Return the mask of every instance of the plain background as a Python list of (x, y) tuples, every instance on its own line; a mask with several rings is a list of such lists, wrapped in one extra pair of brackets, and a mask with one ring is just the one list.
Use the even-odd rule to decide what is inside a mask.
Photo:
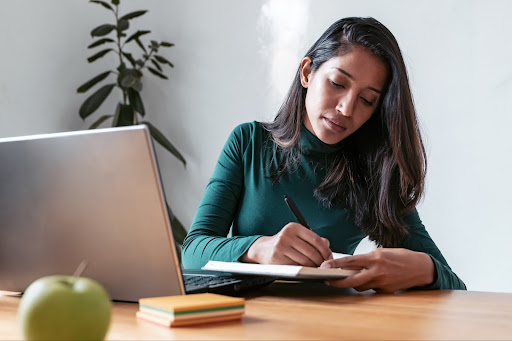
[[(413, 93), (428, 153), (428, 169), (426, 195), (418, 209), (425, 225), (451, 266), (471, 290), (512, 292), (512, 252), (510, 248), (512, 213), (510, 195), (512, 188), (510, 155), (512, 116), (509, 103), (512, 96), (512, 20), (512, 1), (474, 0), (397, 1), (287, 0), (175, 0), (121, 0), (121, 13), (143, 9), (150, 10), (147, 14), (132, 21), (132, 29), (152, 29), (151, 39), (168, 41), (177, 45), (161, 53), (175, 64), (175, 68), (167, 72), (171, 80), (164, 81), (146, 72), (142, 95), (149, 120), (158, 126), (182, 152), (188, 162), (186, 169), (171, 155), (158, 146), (157, 151), (166, 192), (170, 205), (185, 225), (189, 226), (220, 151), (230, 131), (240, 122), (272, 120), (279, 106), (303, 55), (309, 47), (332, 22), (345, 16), (373, 16), (386, 25), (396, 36), (407, 64)], [(84, 123), (79, 117), (78, 109), (87, 96), (75, 93), (78, 86), (103, 71), (117, 66), (114, 55), (108, 56), (90, 65), (85, 59), (93, 53), (86, 48), (93, 40), (88, 33), (95, 27), (112, 20), (112, 14), (100, 6), (83, 0), (36, 0), (28, 1), (2, 0), (0, 15), (0, 137), (85, 129), (100, 115), (112, 113), (119, 98), (117, 93)], [(363, 252), (372, 248), (367, 242), (357, 252)]]

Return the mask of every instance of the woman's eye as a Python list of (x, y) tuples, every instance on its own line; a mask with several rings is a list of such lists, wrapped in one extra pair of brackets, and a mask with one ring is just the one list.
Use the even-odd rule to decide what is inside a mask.
[(334, 86), (337, 87), (344, 88), (344, 86), (335, 82), (331, 80), (330, 79), (330, 83)]
[(363, 97), (361, 97), (362, 100), (365, 105), (372, 106), (373, 104), (373, 102), (368, 100)]

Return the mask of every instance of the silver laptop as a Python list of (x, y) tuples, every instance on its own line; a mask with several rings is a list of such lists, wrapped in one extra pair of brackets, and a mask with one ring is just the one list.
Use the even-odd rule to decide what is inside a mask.
[(92, 130), (0, 139), (0, 290), (23, 292), (31, 282), (43, 276), (58, 274), (72, 275), (84, 258), (88, 264), (82, 275), (98, 280), (106, 289), (113, 300), (136, 301), (140, 298), (202, 292), (230, 293), (270, 283), (273, 279), (207, 272), (198, 270), (183, 275), (177, 255), (151, 138), (146, 125)]
[(0, 139), (0, 290), (23, 291), (31, 282), (40, 277), (53, 274), (72, 274), (84, 258), (88, 263), (83, 275), (99, 280), (115, 300), (135, 301), (142, 297), (183, 294), (185, 292), (169, 222), (150, 136), (145, 126), (92, 130)]

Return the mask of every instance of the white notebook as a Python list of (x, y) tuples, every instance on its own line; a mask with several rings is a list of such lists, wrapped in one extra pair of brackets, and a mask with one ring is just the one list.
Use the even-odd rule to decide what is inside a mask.
[[(357, 270), (349, 270), (338, 268), (323, 268), (289, 265), (275, 265), (259, 264), (235, 262), (209, 261), (202, 269), (207, 270), (236, 273), (239, 274), (258, 275), (285, 278), (310, 279), (325, 279), (344, 278), (360, 272)], [(333, 253), (334, 259), (346, 256), (345, 254)]]

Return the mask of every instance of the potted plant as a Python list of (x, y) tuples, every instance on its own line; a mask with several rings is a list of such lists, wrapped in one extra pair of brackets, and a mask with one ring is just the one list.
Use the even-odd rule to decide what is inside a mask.
[[(165, 136), (161, 131), (148, 121), (144, 120), (146, 113), (141, 96), (143, 72), (147, 71), (156, 76), (163, 79), (169, 79), (164, 73), (164, 67), (174, 67), (172, 63), (159, 53), (162, 48), (171, 48), (174, 44), (163, 41), (151, 40), (149, 45), (144, 45), (142, 41), (152, 31), (146, 30), (137, 30), (129, 35), (130, 24), (132, 20), (145, 14), (148, 10), (140, 10), (120, 15), (119, 10), (120, 0), (113, 0), (109, 3), (105, 1), (93, 0), (89, 2), (97, 4), (112, 12), (115, 22), (99, 25), (91, 31), (91, 36), (96, 39), (87, 47), (97, 51), (87, 59), (90, 64), (109, 54), (117, 54), (118, 60), (117, 66), (113, 69), (104, 71), (83, 84), (77, 90), (78, 94), (87, 92), (101, 82), (107, 83), (98, 88), (84, 101), (79, 110), (80, 117), (84, 120), (93, 114), (113, 92), (117, 88), (121, 100), (117, 105), (113, 114), (102, 115), (91, 124), (90, 129), (96, 128), (110, 119), (113, 127), (141, 124), (145, 124), (155, 140), (186, 166), (186, 162), (181, 154)], [(176, 242), (181, 245), (186, 234), (185, 228), (168, 207), (174, 237)], [(138, 57), (133, 53), (128, 51), (127, 47), (136, 44), (139, 50)]]

